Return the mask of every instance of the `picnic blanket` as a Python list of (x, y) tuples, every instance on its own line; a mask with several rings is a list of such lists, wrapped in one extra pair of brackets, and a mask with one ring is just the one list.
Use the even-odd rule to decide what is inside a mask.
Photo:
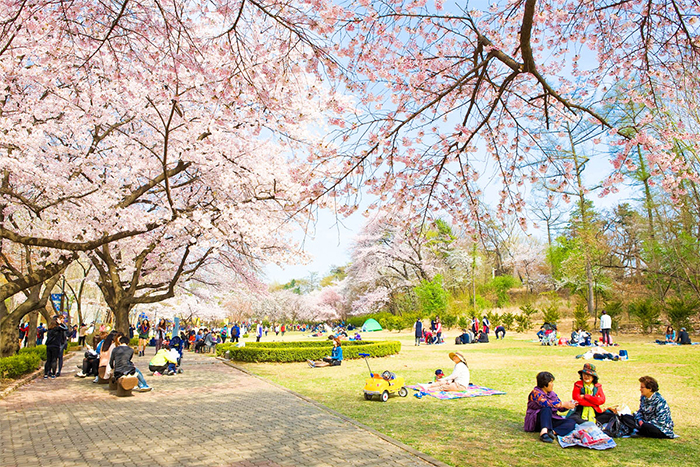
[(507, 394), (505, 392), (480, 386), (470, 384), (467, 390), (463, 391), (432, 391), (428, 390), (427, 385), (422, 385), (407, 386), (405, 387), (418, 391), (413, 395), (420, 399), (424, 396), (430, 396), (438, 399), (445, 400), (486, 396), (499, 395)]
[(600, 450), (610, 449), (616, 447), (616, 444), (612, 438), (607, 435), (593, 422), (587, 422), (580, 425), (576, 425), (575, 429), (569, 434), (565, 436), (558, 436), (558, 440), (561, 447), (565, 448), (573, 446), (579, 446), (591, 449)]

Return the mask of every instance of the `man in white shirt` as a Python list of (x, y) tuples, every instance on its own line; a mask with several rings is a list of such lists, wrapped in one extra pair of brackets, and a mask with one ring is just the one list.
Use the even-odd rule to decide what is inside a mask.
[(611, 317), (607, 314), (606, 310), (603, 310), (600, 320), (600, 328), (602, 335), (603, 345), (610, 345), (612, 344), (610, 336), (610, 332), (612, 324)]

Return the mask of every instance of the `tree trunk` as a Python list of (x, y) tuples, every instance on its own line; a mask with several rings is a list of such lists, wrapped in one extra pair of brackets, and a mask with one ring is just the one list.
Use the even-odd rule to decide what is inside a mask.
[(114, 329), (122, 333), (127, 336), (129, 335), (129, 315), (132, 308), (131, 306), (120, 306), (111, 310), (113, 313), (115, 321)]
[(18, 330), (19, 320), (16, 314), (9, 314), (0, 321), (0, 358), (15, 355), (19, 349), (19, 339)]
[(587, 288), (587, 301), (588, 311), (591, 316), (597, 316), (595, 308), (594, 299), (595, 290), (591, 264), (589, 259), (586, 259), (586, 266)]
[(36, 331), (37, 329), (39, 312), (35, 310), (29, 313), (29, 327), (26, 346), (29, 347), (36, 347), (37, 332)]

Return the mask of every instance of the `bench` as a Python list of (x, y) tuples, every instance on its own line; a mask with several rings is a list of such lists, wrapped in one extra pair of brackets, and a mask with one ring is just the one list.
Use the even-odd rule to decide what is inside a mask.
[(116, 390), (116, 395), (120, 397), (132, 396), (132, 390), (136, 387), (138, 383), (138, 379), (136, 375), (126, 375), (117, 379), (111, 378), (109, 382), (109, 390)]

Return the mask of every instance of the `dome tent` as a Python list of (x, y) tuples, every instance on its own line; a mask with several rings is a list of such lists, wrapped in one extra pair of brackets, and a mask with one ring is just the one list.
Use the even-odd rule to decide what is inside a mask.
[(371, 318), (365, 321), (362, 327), (362, 332), (382, 331), (382, 328), (381, 326), (375, 319)]

